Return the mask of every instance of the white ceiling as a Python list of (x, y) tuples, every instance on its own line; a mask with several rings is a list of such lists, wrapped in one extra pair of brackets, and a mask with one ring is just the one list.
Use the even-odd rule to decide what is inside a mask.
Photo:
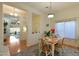
[[(31, 7), (39, 10), (46, 13), (47, 12), (49, 11), (49, 8), (45, 8), (50, 6), (50, 2), (19, 2), (21, 3), (16, 3), (23, 6), (30, 6)], [(53, 12), (57, 12), (71, 7), (78, 6), (79, 6), (79, 3), (77, 2), (52, 2), (52, 10)], [(14, 3), (15, 3), (15, 2), (14, 1)]]
[[(72, 6), (73, 7), (74, 6), (78, 6), (79, 4), (78, 2), (52, 2), (52, 11), (57, 12), (58, 11), (62, 11), (60, 10), (66, 9)], [(49, 8), (45, 8), (50, 6), (50, 2), (27, 2), (29, 3), (24, 3), (24, 4), (32, 7), (44, 12), (48, 12), (49, 10)]]

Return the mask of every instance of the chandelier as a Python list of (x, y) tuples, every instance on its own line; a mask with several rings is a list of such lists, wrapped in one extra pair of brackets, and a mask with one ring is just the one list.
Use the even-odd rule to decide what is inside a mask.
[(54, 16), (54, 14), (52, 12), (52, 2), (50, 2), (49, 13), (48, 14), (48, 18), (53, 18)]

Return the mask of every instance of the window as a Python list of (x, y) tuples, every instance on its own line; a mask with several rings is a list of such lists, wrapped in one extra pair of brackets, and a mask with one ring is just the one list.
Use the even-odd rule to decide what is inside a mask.
[(57, 23), (56, 26), (56, 33), (60, 36), (64, 36), (64, 22), (60, 22), (62, 23)]
[(75, 21), (69, 21), (67, 22), (62, 22), (56, 23), (56, 34), (60, 35), (58, 36), (64, 36), (62, 37), (68, 38), (75, 39)]

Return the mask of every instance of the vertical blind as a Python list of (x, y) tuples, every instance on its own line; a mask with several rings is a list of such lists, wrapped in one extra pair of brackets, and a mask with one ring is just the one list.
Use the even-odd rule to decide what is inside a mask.
[(75, 39), (75, 28), (76, 30), (75, 25), (75, 21), (68, 21), (66, 22), (60, 22), (56, 23), (56, 27), (55, 25), (56, 29), (56, 35), (57, 33), (60, 37), (61, 36), (65, 38), (68, 38)]

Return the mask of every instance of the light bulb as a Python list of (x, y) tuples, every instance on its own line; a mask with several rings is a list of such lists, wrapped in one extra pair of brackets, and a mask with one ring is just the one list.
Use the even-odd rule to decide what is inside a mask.
[(13, 15), (13, 13), (10, 13), (10, 15)]
[(14, 16), (18, 16), (17, 12), (16, 14), (15, 12)]
[(17, 23), (20, 23), (20, 21), (17, 21)]
[(13, 14), (15, 13), (11, 13), (9, 14), (17, 17), (19, 15), (17, 13)]
[(27, 30), (26, 26), (23, 27), (23, 32), (26, 32)]
[(53, 18), (55, 16), (53, 14), (49, 14), (48, 17), (49, 18)]

